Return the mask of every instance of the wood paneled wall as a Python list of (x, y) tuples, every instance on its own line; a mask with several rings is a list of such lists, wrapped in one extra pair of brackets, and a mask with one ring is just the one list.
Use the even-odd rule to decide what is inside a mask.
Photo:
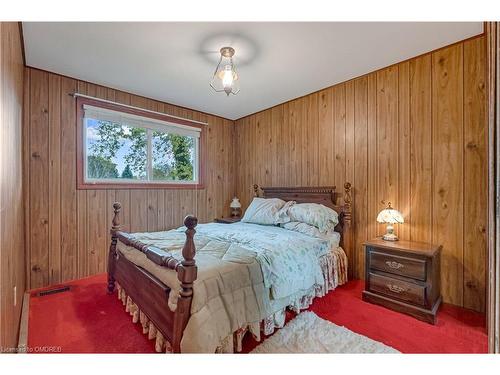
[[(22, 158), (22, 118), (23, 96), (23, 62), (20, 32), (18, 22), (0, 22), (0, 179), (1, 188), (0, 199), (0, 352), (7, 351), (17, 346), (18, 333), (23, 296), (25, 289), (25, 259), (24, 236), (24, 220)], [(17, 289), (16, 295), (13, 288)]]
[(482, 35), (280, 105), (236, 121), (235, 131), (236, 163), (236, 191), (245, 208), (250, 202), (254, 182), (263, 186), (302, 186), (335, 185), (341, 188), (346, 180), (354, 185), (355, 250), (349, 255), (352, 276), (362, 278), (364, 274), (364, 254), (362, 243), (367, 239), (383, 234), (385, 227), (376, 223), (376, 214), (390, 202), (404, 214), (405, 224), (396, 227), (401, 238), (442, 244), (442, 292), (445, 302), (481, 311), (485, 308), (487, 197), (487, 140), (485, 110), (485, 41)]
[[(33, 288), (49, 285), (106, 271), (110, 227), (112, 216), (112, 203), (119, 200), (122, 204), (122, 222), (126, 231), (153, 231), (181, 226), (185, 215), (193, 213), (203, 222), (211, 221), (217, 217), (229, 215), (229, 203), (234, 194), (233, 163), (233, 121), (189, 110), (104, 87), (35, 69), (25, 68), (25, 166), (27, 173), (27, 230), (29, 286)], [(75, 100), (70, 94), (76, 92), (177, 116), (207, 122), (207, 152), (205, 188), (200, 190), (140, 189), (76, 190), (76, 111)]]

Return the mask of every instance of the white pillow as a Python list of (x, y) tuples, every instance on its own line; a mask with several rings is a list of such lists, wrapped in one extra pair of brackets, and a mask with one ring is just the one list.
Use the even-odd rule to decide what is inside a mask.
[(321, 204), (311, 203), (294, 204), (288, 211), (290, 221), (302, 222), (316, 227), (321, 233), (325, 233), (329, 231), (333, 231), (338, 222), (338, 215), (336, 211)]
[(280, 224), (281, 227), (285, 229), (294, 231), (302, 233), (308, 235), (312, 237), (318, 238), (329, 241), (331, 247), (337, 248), (340, 243), (340, 233), (336, 232), (332, 230), (328, 231), (325, 233), (320, 232), (319, 229), (314, 226), (301, 222), (287, 222), (289, 223)]
[(255, 197), (247, 209), (241, 221), (243, 222), (267, 225), (274, 225), (291, 221), (287, 215), (289, 203), (277, 198), (270, 198), (268, 199)]

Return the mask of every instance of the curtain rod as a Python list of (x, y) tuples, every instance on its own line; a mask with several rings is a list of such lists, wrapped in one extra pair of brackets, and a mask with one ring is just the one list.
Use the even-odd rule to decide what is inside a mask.
[(190, 119), (185, 118), (169, 114), (150, 110), (138, 107), (120, 103), (112, 101), (91, 96), (78, 93), (69, 93), (70, 96), (75, 97), (80, 97), (99, 101), (110, 104), (114, 104), (129, 108), (163, 116), (167, 116), (181, 120), (187, 121), (203, 125), (208, 125), (208, 123)]

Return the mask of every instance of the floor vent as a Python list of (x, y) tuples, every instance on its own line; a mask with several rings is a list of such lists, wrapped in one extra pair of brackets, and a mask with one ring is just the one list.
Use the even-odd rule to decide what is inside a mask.
[(53, 294), (65, 292), (70, 290), (70, 286), (63, 286), (61, 287), (60, 287), (48, 290), (45, 290), (38, 293), (37, 294), (39, 297)]

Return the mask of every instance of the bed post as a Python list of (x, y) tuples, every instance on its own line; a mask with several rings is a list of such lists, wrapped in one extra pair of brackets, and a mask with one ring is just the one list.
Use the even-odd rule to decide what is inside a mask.
[(108, 283), (107, 287), (109, 295), (113, 293), (115, 286), (115, 280), (114, 276), (116, 255), (117, 233), (120, 229), (119, 215), (121, 208), (121, 203), (116, 202), (113, 203), (114, 215), (112, 222), (112, 226), (110, 231), (111, 237), (111, 241), (108, 258)]
[(192, 216), (187, 216), (184, 220), (184, 224), (187, 228), (186, 232), (186, 240), (182, 252), (183, 259), (177, 269), (177, 275), (181, 285), (177, 302), (177, 306), (174, 317), (173, 341), (172, 345), (174, 353), (180, 353), (180, 344), (184, 330), (190, 317), (190, 312), (193, 293), (193, 283), (197, 277), (197, 267), (194, 259), (196, 252), (195, 244), (193, 238), (196, 232), (195, 228), (198, 221), (196, 217)]
[(254, 193), (254, 197), (260, 197), (260, 189), (259, 185), (255, 184), (253, 186)]
[(348, 256), (352, 256), (354, 250), (353, 247), (353, 237), (352, 216), (352, 212), (351, 207), (352, 197), (351, 193), (352, 189), (352, 186), (350, 182), (346, 182), (344, 185), (344, 195), (343, 218), (342, 235), (343, 247), (346, 252)]

